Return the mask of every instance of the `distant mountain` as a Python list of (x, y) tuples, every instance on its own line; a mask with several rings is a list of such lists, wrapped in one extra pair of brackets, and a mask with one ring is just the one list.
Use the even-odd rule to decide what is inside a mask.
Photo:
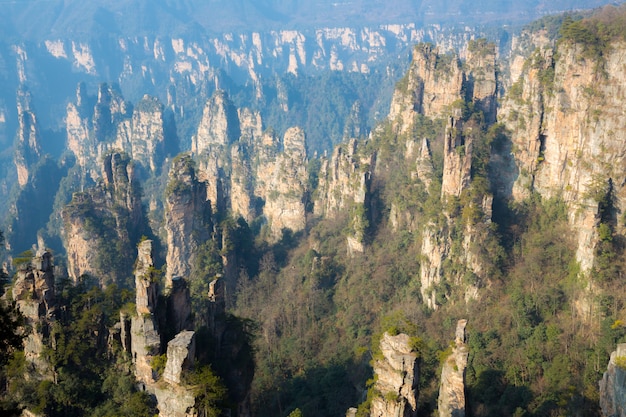
[(588, 9), (606, 4), (622, 2), (602, 0), (443, 0), (396, 0), (383, 2), (371, 0), (186, 0), (124, 0), (120, 1), (102, 0), (85, 1), (71, 0), (22, 0), (18, 1), (2, 1), (2, 12), (0, 18), (0, 34), (5, 38), (39, 40), (53, 36), (91, 37), (96, 33), (109, 33), (126, 36), (145, 35), (187, 35), (200, 32), (217, 33), (228, 31), (282, 29), (288, 28), (299, 29), (310, 27), (412, 22), (426, 24), (439, 23), (444, 24), (523, 23), (547, 14), (582, 8)]

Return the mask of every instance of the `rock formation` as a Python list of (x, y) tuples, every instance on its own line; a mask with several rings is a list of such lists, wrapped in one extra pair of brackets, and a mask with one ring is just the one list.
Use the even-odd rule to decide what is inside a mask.
[(88, 274), (98, 278), (101, 284), (120, 283), (130, 274), (132, 263), (126, 255), (131, 249), (133, 240), (137, 239), (144, 222), (140, 199), (134, 176), (134, 169), (127, 155), (112, 153), (104, 158), (101, 169), (103, 176), (95, 187), (81, 193), (75, 193), (70, 203), (60, 213), (64, 223), (64, 238), (67, 251), (69, 276), (76, 281), (82, 274)]
[(411, 345), (411, 338), (405, 334), (400, 334), (393, 336), (385, 332), (380, 342), (381, 358), (377, 358), (373, 363), (374, 373), (377, 378), (373, 388), (380, 394), (374, 397), (371, 403), (370, 417), (417, 417), (418, 386), (419, 378), (419, 368), (417, 360), (417, 354)]
[(31, 99), (30, 92), (25, 89), (20, 89), (17, 94), (18, 127), (14, 160), (16, 167), (19, 186), (23, 187), (28, 183), (31, 172), (31, 166), (37, 163), (42, 154), (40, 142), (40, 134), (36, 116), (31, 107)]
[(136, 105), (132, 114), (132, 118), (123, 120), (117, 127), (116, 141), (114, 146), (130, 154), (134, 161), (138, 162), (146, 169), (153, 173), (159, 171), (165, 152), (165, 132), (164, 111), (163, 106), (157, 98), (146, 95)]
[(165, 199), (165, 228), (167, 235), (167, 246), (168, 250), (166, 260), (167, 265), (166, 278), (166, 287), (171, 287), (173, 277), (177, 276), (188, 277), (199, 246), (210, 238), (212, 227), (210, 202), (206, 201), (206, 191), (205, 184), (197, 179), (193, 159), (188, 155), (183, 155), (173, 159), (169, 174), (169, 179)]
[(216, 145), (221, 146), (226, 146), (238, 140), (241, 133), (239, 123), (239, 119), (237, 110), (224, 91), (217, 91), (210, 100), (206, 103), (196, 136), (192, 140), (192, 146), (191, 150), (194, 154), (199, 155)]
[(52, 254), (44, 249), (38, 254), (18, 267), (14, 285), (12, 289), (12, 297), (25, 319), (25, 323), (32, 329), (24, 340), (24, 352), (26, 360), (34, 364), (36, 371), (45, 376), (50, 367), (43, 355), (43, 350), (47, 343), (51, 325), (54, 320), (56, 305), (54, 286), (53, 259)]
[(611, 353), (609, 363), (600, 383), (600, 406), (603, 417), (621, 417), (626, 416), (626, 343), (618, 344), (616, 351)]
[(181, 384), (181, 374), (184, 369), (190, 369), (193, 365), (195, 354), (195, 332), (191, 331), (184, 331), (177, 334), (175, 338), (168, 343), (167, 352), (167, 361), (163, 377), (165, 381), (174, 384)]
[(290, 128), (285, 132), (282, 145), (283, 151), (275, 156), (262, 161), (257, 168), (258, 193), (265, 201), (263, 213), (269, 224), (271, 239), (276, 240), (281, 239), (284, 228), (296, 232), (304, 229), (306, 219), (305, 215), (307, 184), (308, 179), (305, 134), (301, 128)]
[(460, 197), (461, 193), (470, 186), (471, 179), (471, 174), (473, 150), (473, 146), (472, 135), (466, 135), (463, 131), (463, 122), (450, 116), (446, 129), (444, 141), (444, 155), (442, 185), (442, 199), (451, 196)]
[[(442, 55), (432, 45), (422, 44), (415, 47), (411, 66), (405, 78), (397, 84), (388, 118), (399, 143), (405, 144), (403, 163), (410, 164), (413, 193), (418, 196), (430, 193), (434, 170), (429, 141), (440, 140), (436, 137), (413, 137), (414, 127), (421, 128), (425, 117), (447, 121), (443, 135), (443, 160), (440, 198), (444, 215), (423, 225), (421, 232), (422, 260), (420, 267), (421, 292), (424, 302), (433, 309), (450, 297), (450, 289), (454, 287), (458, 299), (471, 299), (479, 297), (479, 289), (488, 279), (476, 248), (470, 244), (480, 236), (483, 240), (489, 233), (487, 226), (491, 221), (491, 195), (470, 197), (476, 168), (474, 164), (477, 143), (483, 141), (482, 120), (495, 121), (496, 94), (495, 46), (484, 41), (472, 41), (468, 47), (468, 59), (474, 60), (463, 65), (454, 54)], [(391, 206), (390, 223), (395, 230), (412, 230), (417, 227), (415, 220), (417, 215), (407, 209), (405, 200), (399, 197)], [(455, 207), (460, 202), (465, 208), (470, 207), (476, 214), (471, 218), (462, 216)], [(454, 244), (454, 230), (463, 226), (463, 244)], [(463, 283), (464, 272), (477, 278), (474, 283)], [(377, 166), (390, 172), (399, 168), (383, 164)]]
[[(599, 239), (597, 229), (600, 223), (616, 224), (616, 232), (622, 233), (623, 229), (615, 219), (616, 213), (623, 212), (626, 193), (623, 180), (624, 172), (626, 149), (624, 143), (616, 133), (626, 130), (626, 118), (623, 111), (623, 98), (626, 93), (624, 82), (626, 78), (623, 53), (625, 46), (622, 40), (607, 46), (605, 53), (598, 57), (599, 62), (584, 58), (584, 45), (568, 41), (559, 43), (557, 55), (552, 47), (536, 48), (510, 87), (499, 118), (510, 129), (518, 177), (513, 179), (512, 197), (520, 201), (534, 191), (546, 198), (561, 196), (568, 206), (568, 220), (575, 230), (577, 247), (576, 256), (583, 274), (593, 268), (596, 248)], [(577, 302), (580, 315), (589, 318), (593, 313), (593, 295), (589, 292)], [(610, 201), (613, 208), (601, 207), (602, 201)]]
[[(181, 372), (185, 369), (189, 369), (193, 364), (195, 356), (195, 346), (194, 331), (184, 331), (175, 336), (168, 344), (167, 351), (167, 360), (162, 382), (152, 365), (154, 358), (161, 354), (163, 333), (159, 324), (160, 319), (167, 316), (159, 314), (159, 295), (158, 278), (153, 259), (152, 248), (152, 241), (144, 240), (139, 245), (135, 272), (136, 294), (136, 312), (131, 318), (131, 326), (130, 335), (132, 359), (136, 377), (143, 385), (145, 390), (156, 396), (160, 417), (183, 417), (195, 415), (194, 405), (195, 399), (189, 388), (184, 386), (181, 381)], [(125, 329), (125, 320), (122, 316), (121, 325)]]
[(452, 353), (445, 360), (442, 370), (440, 384), (438, 403), (438, 412), (440, 417), (464, 417), (466, 408), (465, 391), (465, 370), (467, 365), (469, 354), (469, 350), (466, 344), (465, 328), (468, 320), (459, 320), (457, 324), (455, 341), (452, 347)]
[(431, 44), (418, 44), (413, 51), (413, 59), (409, 70), (403, 79), (398, 84), (393, 96), (389, 116), (389, 120), (395, 121), (395, 125), (400, 133), (408, 132), (416, 113), (435, 118), (445, 115), (451, 105), (459, 100), (464, 99), (462, 94), (466, 76), (456, 55), (441, 55)]

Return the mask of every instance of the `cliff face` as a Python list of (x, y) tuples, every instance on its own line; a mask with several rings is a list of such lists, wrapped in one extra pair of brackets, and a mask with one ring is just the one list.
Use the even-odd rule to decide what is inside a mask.
[(192, 140), (192, 152), (195, 154), (201, 154), (206, 151), (212, 146), (217, 145), (226, 146), (239, 139), (240, 133), (239, 120), (237, 110), (226, 94), (222, 91), (217, 91), (204, 107), (202, 118), (198, 127), (197, 134)]
[(600, 407), (602, 411), (602, 415), (606, 417), (621, 417), (626, 416), (626, 369), (624, 369), (624, 361), (626, 358), (626, 344), (619, 344), (616, 351), (611, 353), (610, 360), (606, 371), (600, 383)]
[(211, 219), (211, 205), (206, 200), (206, 189), (204, 184), (197, 179), (193, 161), (189, 155), (184, 155), (173, 160), (169, 175), (169, 180), (166, 192), (165, 210), (165, 222), (164, 226), (167, 234), (167, 256), (166, 287), (172, 287), (172, 277), (178, 276), (188, 277), (190, 273), (199, 246), (210, 238), (212, 226)]
[(66, 109), (65, 126), (67, 138), (67, 147), (74, 153), (78, 165), (83, 168), (83, 172), (95, 180), (101, 175), (98, 163), (109, 152), (124, 152), (149, 173), (158, 173), (165, 155), (166, 130), (164, 116), (164, 108), (157, 98), (146, 95), (139, 101), (131, 112), (131, 107), (122, 97), (120, 92), (106, 84), (100, 84), (97, 99), (92, 108), (85, 85), (81, 83), (77, 86), (76, 101), (68, 104)]
[(438, 411), (440, 417), (464, 417), (466, 408), (465, 391), (465, 369), (468, 363), (469, 351), (466, 341), (465, 329), (467, 320), (460, 320), (457, 324), (456, 335), (454, 344), (451, 355), (446, 359), (442, 367), (438, 403)]
[(374, 373), (377, 378), (374, 387), (380, 395), (375, 396), (372, 401), (370, 411), (370, 417), (390, 417), (394, 416), (407, 417), (415, 417), (417, 413), (419, 370), (416, 353), (410, 345), (410, 337), (404, 333), (393, 336), (385, 332), (380, 342), (382, 357), (373, 363)]
[(51, 253), (47, 251), (42, 251), (26, 264), (20, 266), (16, 274), (15, 283), (12, 290), (12, 296), (19, 310), (25, 318), (25, 322), (31, 329), (24, 341), (24, 352), (26, 360), (33, 364), (40, 374), (50, 376), (50, 366), (43, 355), (44, 349), (47, 345), (51, 325), (54, 320), (54, 315), (56, 308), (56, 304), (54, 287), (53, 260)]
[(132, 241), (138, 237), (144, 223), (140, 200), (135, 183), (133, 166), (127, 156), (114, 153), (105, 158), (101, 168), (104, 176), (95, 187), (82, 193), (75, 193), (70, 203), (60, 212), (64, 223), (64, 237), (68, 260), (68, 271), (71, 278), (77, 280), (81, 275), (86, 274), (99, 278), (102, 285), (113, 283), (122, 283), (131, 270), (132, 264), (126, 255), (132, 246)]
[[(613, 41), (603, 54), (593, 59), (585, 51), (585, 46), (568, 41), (558, 44), (558, 55), (551, 48), (537, 49), (529, 59), (519, 78), (509, 89), (500, 119), (510, 128), (518, 177), (513, 179), (512, 197), (520, 200), (533, 190), (545, 197), (561, 196), (568, 205), (568, 218), (576, 233), (576, 257), (584, 274), (592, 268), (599, 240), (598, 227), (601, 222), (612, 227), (614, 233), (623, 233), (623, 227), (616, 217), (624, 208), (625, 187), (623, 183), (625, 146), (618, 133), (626, 129), (626, 118), (623, 111), (624, 83), (626, 79), (625, 57), (626, 43)], [(586, 316), (593, 313), (591, 304), (583, 302), (579, 306), (580, 313)]]
[(429, 44), (419, 44), (414, 48), (412, 62), (408, 72), (398, 84), (393, 96), (389, 115), (389, 119), (396, 122), (396, 126), (400, 133), (407, 132), (413, 121), (413, 117), (416, 113), (431, 117), (441, 117), (455, 101), (462, 99), (462, 90), (466, 77), (461, 68), (460, 62), (457, 56), (452, 54), (448, 55), (441, 54)]
[(31, 99), (30, 94), (26, 89), (22, 89), (17, 92), (18, 127), (14, 162), (16, 166), (19, 186), (24, 187), (28, 182), (31, 175), (31, 165), (36, 164), (42, 154), (40, 142), (40, 134), (36, 116), (31, 107)]
[(118, 125), (115, 146), (120, 149), (130, 154), (133, 159), (139, 163), (146, 169), (153, 173), (159, 171), (165, 152), (165, 142), (163, 106), (158, 99), (146, 95), (137, 104), (133, 111), (131, 119), (125, 120)]
[(299, 128), (290, 128), (285, 132), (283, 140), (283, 151), (274, 158), (270, 158), (262, 162), (257, 169), (257, 179), (263, 186), (259, 193), (265, 201), (263, 213), (267, 220), (270, 229), (271, 239), (278, 240), (282, 235), (283, 229), (289, 229), (295, 232), (305, 229), (305, 196), (308, 186), (307, 160), (305, 138), (303, 130)]
[[(468, 44), (467, 61), (463, 66), (458, 56), (451, 54), (443, 55), (430, 45), (424, 44), (415, 47), (409, 72), (398, 84), (394, 93), (389, 116), (391, 131), (386, 135), (395, 135), (396, 146), (404, 152), (404, 158), (395, 162), (407, 165), (409, 173), (401, 184), (415, 194), (414, 200), (399, 197), (391, 204), (390, 221), (395, 230), (421, 228), (421, 250), (423, 258), (420, 267), (421, 295), (428, 307), (434, 308), (451, 296), (450, 288), (454, 288), (458, 298), (467, 300), (479, 297), (479, 289), (490, 279), (472, 241), (488, 238), (492, 199), (488, 189), (479, 183), (488, 175), (480, 165), (480, 159), (485, 147), (485, 125), (495, 120), (496, 87), (495, 46), (482, 41), (473, 41)], [(437, 219), (425, 220), (411, 207), (429, 195), (439, 200), (443, 214)], [(431, 141), (441, 147), (441, 188), (433, 187), (435, 168), (430, 148)], [(379, 163), (376, 168), (391, 173), (399, 168), (389, 163)], [(434, 130), (429, 132), (427, 120), (435, 120), (434, 126), (442, 125), (441, 138)], [(468, 283), (463, 277), (470, 275), (478, 279)], [(383, 155), (378, 159), (385, 160), (394, 158)], [(477, 175), (480, 181), (474, 186), (474, 179)], [(455, 242), (460, 234), (463, 242)], [(439, 196), (432, 195), (439, 190)], [(470, 209), (474, 214), (468, 216)]]

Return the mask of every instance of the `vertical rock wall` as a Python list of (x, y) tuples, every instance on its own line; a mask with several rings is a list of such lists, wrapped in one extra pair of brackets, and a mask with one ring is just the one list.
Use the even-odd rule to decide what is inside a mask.
[(405, 334), (400, 334), (393, 336), (385, 332), (380, 342), (382, 357), (375, 360), (373, 366), (376, 379), (374, 387), (380, 395), (374, 397), (371, 404), (370, 417), (417, 417), (417, 411), (419, 372), (419, 368), (417, 360), (417, 354), (411, 346), (411, 341), (409, 336)]
[(626, 416), (626, 370), (624, 367), (626, 364), (626, 344), (618, 344), (616, 351), (611, 353), (607, 369), (599, 383), (600, 393), (600, 406), (603, 417), (622, 417)]
[(466, 370), (469, 354), (469, 349), (466, 342), (465, 328), (468, 320), (459, 320), (457, 324), (455, 339), (451, 355), (447, 358), (443, 364), (441, 376), (438, 403), (438, 412), (440, 417), (464, 417), (466, 413), (465, 384), (465, 368)]

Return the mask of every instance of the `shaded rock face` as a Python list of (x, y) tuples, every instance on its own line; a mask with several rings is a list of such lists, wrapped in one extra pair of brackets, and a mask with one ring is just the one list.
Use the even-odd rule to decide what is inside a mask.
[(25, 319), (26, 323), (31, 329), (24, 341), (24, 352), (26, 360), (34, 364), (37, 371), (45, 375), (50, 366), (42, 355), (49, 336), (50, 325), (54, 319), (56, 304), (54, 290), (54, 267), (52, 255), (47, 251), (42, 251), (29, 262), (18, 269), (12, 291), (12, 297)]
[(60, 212), (64, 223), (63, 235), (68, 259), (68, 274), (75, 281), (84, 273), (98, 278), (103, 286), (113, 283), (123, 283), (132, 270), (132, 263), (127, 254), (132, 252), (132, 241), (136, 239), (144, 226), (144, 222), (140, 199), (135, 181), (133, 167), (126, 155), (114, 153), (104, 158), (102, 169), (104, 176), (95, 187), (84, 192), (74, 194), (71, 202)]
[(173, 329), (175, 333), (192, 328), (190, 291), (185, 279), (180, 277), (175, 277), (172, 281), (172, 285), (167, 298), (167, 320), (169, 324)]
[(210, 238), (212, 228), (211, 217), (211, 207), (210, 202), (206, 201), (206, 186), (197, 179), (193, 161), (188, 154), (174, 159), (170, 170), (168, 186), (166, 191), (165, 212), (165, 223), (164, 227), (167, 234), (167, 256), (166, 287), (172, 287), (172, 278), (176, 276), (185, 277), (189, 275), (199, 246)]
[(469, 354), (469, 349), (466, 342), (465, 328), (468, 320), (459, 320), (457, 324), (454, 346), (452, 350), (452, 354), (446, 359), (443, 365), (440, 384), (438, 403), (438, 411), (440, 417), (464, 417), (466, 408), (465, 391), (465, 368), (466, 370)]
[(371, 404), (370, 417), (415, 417), (417, 413), (419, 370), (416, 352), (410, 347), (410, 337), (404, 333), (394, 336), (385, 333), (380, 342), (382, 357), (374, 362), (373, 367), (377, 379), (374, 387), (381, 395), (374, 397)]
[[(621, 417), (626, 416), (626, 370), (623, 366), (626, 359), (626, 344), (619, 344), (614, 352), (611, 353), (609, 363), (601, 381), (599, 382), (600, 392), (600, 407), (602, 411), (602, 415), (606, 417)], [(617, 364), (619, 360), (621, 366)]]

